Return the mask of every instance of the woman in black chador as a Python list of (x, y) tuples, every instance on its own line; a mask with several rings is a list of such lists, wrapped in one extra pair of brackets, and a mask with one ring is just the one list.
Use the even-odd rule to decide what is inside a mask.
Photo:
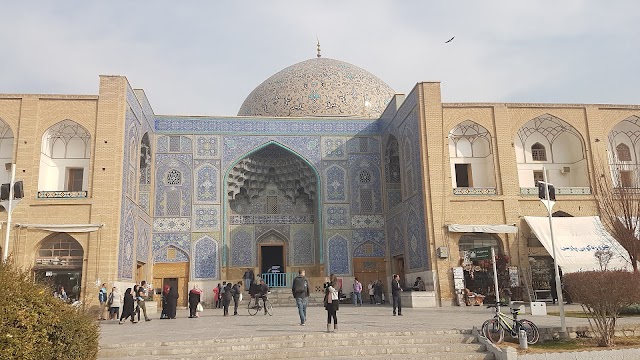
[(176, 317), (177, 300), (179, 296), (177, 290), (176, 286), (171, 286), (169, 290), (169, 292), (167, 296), (167, 314), (168, 318), (173, 319), (177, 318)]
[(134, 299), (132, 293), (132, 288), (127, 288), (124, 295), (123, 310), (120, 319), (119, 324), (123, 324), (123, 321), (130, 317), (132, 323), (137, 323), (134, 319)]
[(197, 314), (197, 306), (200, 302), (201, 295), (201, 291), (194, 286), (194, 288), (189, 292), (188, 296), (188, 300), (190, 312), (190, 314), (189, 318), (194, 318), (198, 317)]

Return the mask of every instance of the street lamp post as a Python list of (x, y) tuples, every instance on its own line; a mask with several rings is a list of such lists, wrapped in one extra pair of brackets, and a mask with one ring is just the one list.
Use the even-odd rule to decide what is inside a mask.
[[(541, 197), (540, 199), (547, 209), (548, 213), (549, 224), (551, 240), (552, 254), (554, 262), (556, 292), (558, 297), (561, 325), (561, 332), (566, 335), (566, 325), (564, 309), (563, 298), (560, 276), (559, 275), (559, 269), (556, 254), (556, 250), (554, 238), (552, 215), (552, 209), (555, 203), (555, 197), (551, 199), (552, 196), (550, 190), (550, 185), (548, 181), (547, 171), (545, 167), (543, 167), (544, 185), (545, 190), (544, 193), (544, 198)], [(551, 189), (554, 189), (552, 184)]]

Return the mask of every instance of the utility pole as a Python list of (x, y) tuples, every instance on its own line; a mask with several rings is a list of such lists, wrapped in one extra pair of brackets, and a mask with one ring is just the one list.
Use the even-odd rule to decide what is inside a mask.
[[(11, 179), (9, 184), (3, 184), (0, 189), (4, 188), (4, 191), (0, 190), (0, 193), (6, 192), (8, 186), (8, 194), (3, 194), (2, 193), (0, 204), (4, 207), (7, 214), (7, 218), (3, 251), (3, 261), (7, 260), (9, 252), (9, 246), (10, 232), (12, 216), (12, 212), (23, 197), (22, 181), (15, 183), (15, 163), (6, 164), (7, 169), (11, 165)], [(16, 192), (14, 186), (18, 183), (18, 188)], [(15, 195), (16, 199), (13, 199)], [(8, 198), (5, 197), (8, 195)]]
[[(553, 185), (548, 183), (548, 177), (546, 168), (543, 166), (544, 184), (538, 184), (539, 188), (539, 195), (541, 202), (547, 207), (551, 239), (552, 253), (554, 263), (556, 291), (558, 297), (561, 325), (561, 332), (566, 335), (566, 325), (562, 289), (556, 252), (554, 237), (552, 215), (552, 209), (555, 203), (555, 189)], [(540, 191), (544, 187), (544, 192)]]

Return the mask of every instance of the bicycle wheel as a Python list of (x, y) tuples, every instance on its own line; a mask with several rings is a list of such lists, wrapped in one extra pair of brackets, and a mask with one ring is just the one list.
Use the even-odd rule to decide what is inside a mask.
[(272, 312), (273, 307), (270, 301), (266, 300), (264, 304), (265, 308), (265, 310), (271, 317), (273, 314), (273, 310)]
[(259, 309), (258, 307), (257, 300), (259, 299), (254, 298), (250, 298), (249, 302), (248, 303), (248, 311), (251, 316), (252, 316), (256, 315)]
[(532, 322), (528, 320), (524, 319), (518, 321), (519, 325), (519, 329), (525, 330), (525, 331), (527, 335), (527, 342), (529, 345), (533, 345), (537, 343), (539, 340), (540, 335), (537, 326)]
[(482, 326), (482, 334), (490, 341), (495, 344), (498, 344), (502, 342), (504, 338), (504, 331), (498, 319), (490, 319), (484, 322)]

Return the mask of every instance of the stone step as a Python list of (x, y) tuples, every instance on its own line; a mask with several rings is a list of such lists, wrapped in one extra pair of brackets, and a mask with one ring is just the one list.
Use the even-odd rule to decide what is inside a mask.
[(309, 350), (323, 350), (330, 343), (332, 347), (343, 348), (350, 348), (386, 347), (399, 346), (410, 347), (419, 346), (431, 348), (431, 352), (469, 352), (480, 351), (484, 349), (482, 345), (474, 342), (471, 338), (461, 338), (457, 337), (453, 339), (424, 337), (384, 337), (382, 338), (364, 338), (324, 340), (292, 340), (269, 342), (258, 342), (251, 340), (247, 340), (243, 343), (231, 344), (201, 345), (180, 345), (152, 347), (141, 347), (114, 349), (101, 349), (101, 355), (105, 357), (137, 356), (146, 355), (175, 355), (208, 354), (213, 351), (217, 353), (279, 351), (286, 351), (302, 349)]
[(121, 344), (105, 344), (101, 345), (101, 349), (143, 348), (154, 348), (162, 346), (199, 346), (210, 345), (214, 346), (224, 344), (242, 344), (248, 341), (260, 343), (296, 341), (310, 341), (314, 340), (333, 341), (348, 339), (387, 338), (407, 338), (416, 337), (428, 339), (434, 339), (434, 341), (467, 343), (476, 342), (476, 338), (471, 335), (471, 330), (438, 330), (434, 331), (401, 331), (379, 332), (329, 332), (317, 332), (298, 334), (271, 336), (256, 336), (240, 338), (236, 337), (224, 337), (212, 339), (200, 340), (191, 340), (164, 342), (141, 342)]
[[(183, 359), (187, 360), (204, 359), (216, 360), (220, 359), (259, 360), (331, 358), (351, 358), (355, 357), (378, 358), (405, 358), (412, 357), (422, 359), (463, 360), (489, 360), (494, 359), (493, 355), (484, 353), (484, 347), (477, 346), (473, 349), (461, 348), (457, 346), (419, 345), (408, 346), (404, 345), (352, 346), (345, 347), (337, 346), (332, 343), (325, 343), (324, 348), (313, 348), (266, 350), (247, 352), (240, 351), (222, 352), (210, 348), (208, 353), (172, 354), (157, 354), (137, 355), (136, 360)], [(111, 359), (132, 359), (129, 355), (117, 357), (111, 357)]]

